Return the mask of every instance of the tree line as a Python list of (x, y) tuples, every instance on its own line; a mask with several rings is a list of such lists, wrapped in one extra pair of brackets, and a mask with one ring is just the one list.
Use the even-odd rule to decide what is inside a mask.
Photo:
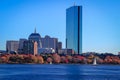
[(1, 64), (5, 63), (10, 64), (26, 64), (26, 63), (30, 64), (28, 63), (33, 64), (31, 63), (36, 64), (51, 64), (49, 63), (58, 64), (92, 64), (95, 57), (96, 59), (98, 64), (120, 64), (120, 57), (119, 55), (107, 54), (91, 54), (93, 53), (89, 54), (80, 54), (82, 55), (76, 54), (71, 55), (59, 54), (56, 53), (52, 54), (41, 54), (37, 55), (27, 54), (0, 54), (0, 62)]

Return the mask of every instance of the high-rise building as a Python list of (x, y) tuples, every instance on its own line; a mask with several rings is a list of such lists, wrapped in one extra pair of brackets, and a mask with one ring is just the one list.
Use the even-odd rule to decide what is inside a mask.
[(28, 40), (26, 39), (20, 39), (19, 42), (19, 49), (23, 49), (23, 45), (24, 41)]
[(34, 41), (26, 40), (28, 41), (24, 41), (23, 48), (23, 52), (26, 54), (33, 54), (34, 48), (34, 43), (33, 45)]
[(66, 10), (66, 48), (71, 49), (72, 49), (77, 53), (81, 54), (82, 52), (82, 6), (73, 6), (69, 8)]
[(42, 48), (41, 37), (39, 33), (36, 33), (36, 28), (34, 32), (35, 33), (30, 34), (29, 38), (28, 39), (28, 40), (35, 41), (37, 42), (38, 46), (38, 48)]
[(17, 41), (9, 40), (11, 41), (7, 41), (6, 44), (6, 51), (10, 53), (12, 51), (13, 51), (17, 53), (19, 45), (19, 41)]
[(57, 48), (58, 40), (57, 38), (51, 38), (50, 36), (46, 35), (45, 38), (41, 38), (42, 44), (42, 48), (51, 48), (55, 50), (55, 52), (57, 52)]
[(24, 53), (26, 54), (30, 54), (37, 55), (38, 51), (38, 45), (36, 41), (26, 40), (28, 41), (24, 41), (23, 50)]
[(27, 41), (27, 39), (20, 39), (19, 42), (19, 46), (18, 53), (23, 53), (23, 47), (24, 41)]

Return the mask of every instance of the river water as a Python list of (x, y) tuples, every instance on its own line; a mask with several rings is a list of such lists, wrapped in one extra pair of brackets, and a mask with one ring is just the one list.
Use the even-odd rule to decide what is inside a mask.
[(63, 64), (57, 65), (51, 64), (53, 65), (47, 64), (41, 64), (43, 65), (39, 64), (0, 64), (0, 80), (120, 80), (120, 65), (96, 65), (98, 66), (88, 65), (72, 64)]

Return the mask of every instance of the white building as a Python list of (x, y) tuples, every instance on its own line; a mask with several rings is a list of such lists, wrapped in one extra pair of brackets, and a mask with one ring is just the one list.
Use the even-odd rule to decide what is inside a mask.
[(39, 54), (44, 53), (55, 53), (55, 50), (51, 48), (39, 48), (38, 51)]

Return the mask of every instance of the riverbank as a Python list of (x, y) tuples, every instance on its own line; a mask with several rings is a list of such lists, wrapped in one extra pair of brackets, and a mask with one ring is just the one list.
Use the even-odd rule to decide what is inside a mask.
[(38, 55), (26, 54), (1, 54), (0, 57), (0, 63), (3, 64), (5, 63), (10, 64), (93, 64), (94, 59), (96, 58), (97, 65), (98, 64), (113, 64), (117, 65), (115, 64), (120, 64), (120, 56), (116, 55), (112, 55), (106, 54), (102, 55), (104, 54), (99, 55), (101, 54), (97, 55), (93, 54), (85, 55), (76, 55), (78, 54), (72, 55), (60, 55), (56, 53), (52, 54), (42, 54)]

